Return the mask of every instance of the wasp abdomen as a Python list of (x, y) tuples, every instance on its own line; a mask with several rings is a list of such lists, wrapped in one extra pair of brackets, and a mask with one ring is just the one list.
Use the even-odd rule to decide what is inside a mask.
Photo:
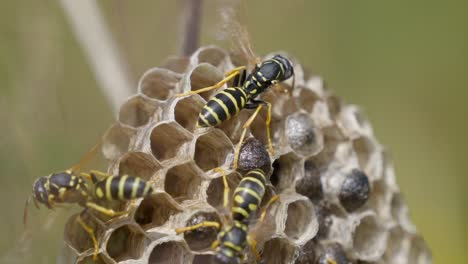
[(95, 188), (95, 194), (98, 199), (106, 199), (110, 201), (115, 200), (129, 200), (137, 198), (144, 197), (152, 192), (151, 184), (139, 178), (127, 175), (121, 176), (112, 176), (105, 179), (96, 183)]
[(236, 115), (243, 109), (245, 105), (248, 100), (247, 95), (240, 87), (230, 87), (232, 88), (227, 88), (221, 91), (211, 98), (208, 102), (202, 109), (199, 115), (198, 124), (199, 127), (206, 127), (215, 126), (220, 124), (227, 120)]
[(238, 186), (235, 190), (234, 195), (234, 201), (232, 209), (233, 220), (243, 221), (249, 218), (252, 212), (255, 212), (258, 208), (265, 192), (266, 176), (262, 170), (257, 169), (248, 172), (242, 179)]

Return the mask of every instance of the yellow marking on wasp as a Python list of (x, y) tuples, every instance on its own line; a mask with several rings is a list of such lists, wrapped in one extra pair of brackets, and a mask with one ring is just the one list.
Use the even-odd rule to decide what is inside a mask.
[(247, 98), (248, 97), (246, 92), (241, 88), (238, 88), (238, 90), (242, 93), (244, 98)]
[(241, 97), (241, 107), (243, 108), (245, 105), (245, 101), (244, 97)]
[(255, 211), (258, 207), (257, 205), (252, 203), (253, 204), (249, 204), (248, 206), (251, 211)]
[(145, 188), (143, 192), (143, 196), (146, 196), (147, 195), (149, 190), (151, 187), (152, 186), (148, 183), (147, 182)]
[(264, 188), (264, 183), (262, 182), (258, 179), (250, 176), (247, 176), (243, 178), (243, 182), (244, 180), (246, 181), (248, 180), (256, 183), (261, 187), (264, 192), (265, 186)]
[(237, 100), (230, 94), (224, 91), (219, 92), (227, 96), (234, 104), (236, 108), (236, 113), (240, 112), (239, 111), (239, 107), (237, 103)]
[(271, 60), (273, 61), (279, 65), (281, 69), (282, 73), (284, 73), (285, 72), (283, 64), (278, 61), (274, 59)]
[(261, 201), (261, 197), (254, 191), (251, 189), (250, 189), (243, 187), (238, 187), (237, 189), (236, 187), (236, 192), (235, 192), (236, 194), (240, 192), (245, 192), (249, 194), (255, 198), (260, 202)]
[(265, 182), (266, 182), (266, 178), (263, 172), (259, 170), (255, 169), (256, 170), (249, 171), (247, 175), (252, 173), (255, 174), (256, 174), (262, 177), (264, 181)]
[(225, 251), (224, 254), (225, 254), (230, 258), (232, 258), (234, 255), (232, 251)]
[(122, 200), (124, 200), (125, 196), (124, 198), (124, 189), (125, 183), (128, 177), (129, 176), (125, 175), (121, 177), (118, 185), (118, 198)]
[[(200, 113), (199, 117), (204, 123), (206, 125), (210, 126), (210, 124), (206, 118), (201, 114)], [(198, 124), (197, 125), (198, 127)]]
[(205, 105), (205, 109), (211, 113), (215, 119), (217, 124), (220, 124), (221, 122), (219, 118), (217, 113), (213, 111), (210, 107), (206, 106)]
[(232, 249), (235, 251), (240, 252), (242, 252), (243, 248), (234, 244), (233, 243), (229, 241), (225, 241), (223, 244), (223, 245)]
[(228, 120), (229, 119), (231, 118), (231, 116), (227, 107), (221, 100), (215, 97), (213, 97), (212, 100), (216, 101), (223, 109), (225, 112)]
[(238, 195), (237, 194), (234, 198), (234, 199), (237, 203), (242, 204), (244, 202), (244, 198), (242, 196)]
[(249, 217), (249, 213), (244, 209), (240, 207), (233, 207), (232, 210), (232, 212), (238, 213), (242, 215), (247, 218)]
[(244, 230), (247, 230), (247, 225), (244, 224), (240, 221), (234, 221), (234, 224), (235, 226)]
[(132, 187), (131, 198), (135, 198), (137, 194), (138, 186), (139, 188), (140, 178), (137, 177), (137, 179), (136, 177)]
[(104, 197), (104, 194), (101, 188), (99, 187), (97, 187), (95, 192), (97, 197), (101, 199)]
[(113, 177), (110, 177), (106, 179), (105, 186), (105, 193), (107, 200), (112, 201), (113, 199), (112, 200), (111, 188), (111, 184)]
[[(250, 93), (251, 94), (256, 94), (257, 93), (257, 89), (253, 89), (255, 90), (251, 90)], [(259, 87), (258, 83), (257, 84)]]

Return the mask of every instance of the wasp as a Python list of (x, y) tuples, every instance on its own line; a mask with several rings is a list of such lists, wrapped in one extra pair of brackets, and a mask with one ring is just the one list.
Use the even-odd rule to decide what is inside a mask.
[(251, 72), (246, 76), (247, 66), (240, 66), (226, 73), (224, 79), (214, 85), (197, 90), (175, 95), (178, 97), (219, 89), (234, 78), (234, 86), (226, 88), (216, 93), (203, 107), (198, 118), (197, 127), (211, 127), (219, 125), (237, 115), (243, 109), (256, 109), (243, 126), (243, 131), (234, 156), (233, 168), (237, 169), (238, 156), (243, 140), (248, 129), (259, 113), (263, 106), (267, 107), (268, 114), (265, 122), (269, 149), (270, 153), (274, 156), (274, 150), (272, 145), (270, 127), (272, 112), (272, 108), (271, 103), (262, 100), (257, 97), (263, 93), (271, 87), (294, 76), (294, 69), (290, 60), (283, 56), (278, 54), (264, 61), (260, 61), (253, 53), (246, 30), (237, 23), (232, 21), (228, 27), (232, 32), (232, 38), (238, 41), (237, 44), (247, 59), (251, 62), (256, 61), (255, 65)]
[[(214, 257), (217, 263), (240, 263), (243, 256), (243, 249), (249, 244), (258, 260), (260, 256), (256, 249), (256, 242), (254, 238), (249, 235), (249, 230), (248, 223), (252, 215), (257, 212), (264, 195), (267, 182), (266, 174), (260, 169), (255, 169), (250, 171), (243, 177), (234, 191), (232, 206), (230, 210), (230, 215), (231, 223), (225, 226), (218, 234), (218, 239), (211, 245), (216, 253)], [(203, 227), (213, 227), (217, 229), (221, 229), (221, 224), (214, 221), (206, 221), (195, 225), (176, 229), (177, 234), (197, 229)], [(224, 184), (224, 208), (228, 207), (229, 189), (225, 172), (220, 168), (214, 169), (222, 173)], [(260, 217), (260, 223), (264, 219), (267, 208), (280, 197), (276, 195), (268, 201)]]
[[(38, 209), (41, 204), (52, 210), (60, 204), (78, 204), (86, 209), (81, 212), (83, 213), (90, 209), (111, 217), (127, 214), (127, 211), (118, 212), (100, 205), (97, 203), (103, 201), (127, 201), (146, 196), (151, 194), (153, 190), (150, 183), (138, 177), (128, 175), (116, 176), (95, 170), (85, 173), (86, 172), (77, 173), (78, 165), (74, 165), (71, 169), (40, 177), (33, 183), (32, 192), (25, 205), (23, 220), (26, 226), (28, 204), (29, 205), (32, 200)], [(76, 220), (90, 236), (94, 245), (94, 258), (96, 258), (98, 253), (98, 243), (93, 229), (83, 221), (80, 213)]]

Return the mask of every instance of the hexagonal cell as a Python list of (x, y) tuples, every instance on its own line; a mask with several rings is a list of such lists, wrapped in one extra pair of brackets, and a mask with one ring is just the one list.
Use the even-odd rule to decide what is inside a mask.
[(229, 153), (233, 152), (233, 147), (231, 143), (224, 133), (220, 130), (216, 129), (212, 129), (207, 133), (200, 136), (196, 139), (195, 152), (194, 159), (196, 163), (202, 170), (207, 171), (221, 166), (226, 162), (226, 158)]
[(353, 240), (354, 249), (359, 259), (367, 261), (374, 261), (381, 257), (385, 251), (388, 234), (388, 232), (385, 228), (381, 227), (378, 220), (375, 216), (371, 215), (367, 215), (361, 219), (359, 224), (354, 231)]
[(129, 259), (137, 259), (141, 257), (147, 244), (147, 239), (142, 231), (134, 226), (130, 225), (123, 225), (112, 232), (107, 242), (106, 246), (106, 250), (109, 256), (117, 262), (122, 261)]
[(348, 105), (342, 109), (338, 116), (337, 124), (342, 130), (345, 135), (352, 140), (364, 135), (367, 136), (372, 136), (372, 129), (367, 121), (363, 116), (362, 112), (357, 106), (353, 105)]
[[(213, 227), (202, 227), (191, 231), (188, 231), (183, 234), (185, 240), (192, 251), (201, 251), (210, 250), (211, 245), (217, 238), (219, 230)], [(185, 226), (192, 226), (201, 223), (205, 221), (211, 221), (220, 222), (221, 221), (218, 215), (214, 212), (199, 212), (192, 215), (186, 223)]]
[(329, 234), (330, 228), (333, 224), (334, 216), (342, 218), (346, 218), (346, 212), (340, 207), (327, 201), (323, 200), (315, 206), (315, 213), (317, 217), (317, 220), (319, 224), (318, 231), (316, 237), (318, 239), (323, 239), (327, 238)]
[(290, 263), (293, 258), (295, 254), (295, 247), (289, 243), (287, 239), (277, 237), (266, 241), (264, 246), (262, 259), (262, 263), (275, 264), (279, 264)]
[(144, 74), (141, 78), (138, 85), (138, 91), (150, 98), (162, 101), (166, 100), (174, 95), (176, 87), (181, 79), (182, 75), (179, 74), (166, 69), (157, 68), (153, 68), (146, 72)]
[(130, 142), (130, 138), (135, 134), (135, 130), (129, 128), (123, 127), (119, 124), (115, 124), (108, 129), (105, 133), (103, 137), (102, 146), (102, 151), (105, 158), (109, 160), (115, 160), (126, 152), (129, 148)]
[(200, 255), (195, 255), (193, 260), (192, 263), (193, 264), (203, 264), (212, 263), (213, 259), (213, 255), (211, 254), (198, 254)]
[(315, 92), (304, 87), (305, 88), (300, 87), (300, 93), (298, 97), (300, 107), (310, 113), (313, 111), (315, 103), (320, 100), (320, 96), (316, 93)]
[(168, 241), (162, 243), (156, 244), (151, 253), (149, 257), (148, 264), (165, 264), (182, 263), (186, 263), (191, 257), (191, 255), (183, 245), (181, 242), (172, 241)]
[(171, 216), (181, 212), (181, 210), (170, 197), (170, 196), (164, 193), (157, 193), (143, 199), (135, 213), (134, 218), (135, 222), (141, 226), (145, 230), (164, 225), (168, 221)]
[(226, 63), (227, 55), (225, 51), (217, 47), (213, 46), (207, 46), (209, 47), (201, 48), (199, 51), (197, 56), (198, 58), (198, 63), (208, 63), (216, 67), (218, 67), (222, 66), (222, 64)]
[[(190, 74), (191, 91), (196, 91), (200, 89), (214, 85), (223, 79), (223, 74), (215, 67), (207, 63), (202, 63), (195, 67)], [(207, 100), (214, 94), (214, 91), (210, 91), (206, 92), (200, 93), (200, 96)]]
[(198, 193), (202, 179), (203, 172), (200, 171), (196, 165), (191, 162), (173, 167), (167, 171), (164, 184), (164, 190), (176, 200), (180, 202), (189, 199), (193, 199), (196, 194)]
[(328, 105), (330, 114), (334, 117), (336, 116), (341, 112), (343, 103), (341, 99), (337, 96), (333, 95), (327, 95), (326, 99), (327, 105)]
[(119, 175), (126, 175), (124, 174), (130, 175), (141, 178), (145, 180), (149, 180), (153, 174), (154, 174), (162, 167), (153, 156), (143, 152), (129, 152), (119, 161)]
[(176, 73), (181, 73), (179, 74), (185, 73), (190, 63), (190, 59), (186, 57), (181, 57), (173, 56), (168, 58), (163, 62), (161, 67), (172, 71)]
[(334, 262), (338, 264), (346, 264), (351, 263), (346, 254), (343, 248), (339, 243), (335, 243), (332, 242), (324, 244), (321, 250), (322, 253), (318, 256), (317, 264), (328, 264), (332, 262), (333, 263)]
[(118, 118), (120, 122), (131, 127), (137, 128), (146, 125), (150, 120), (156, 109), (156, 106), (154, 102), (150, 102), (146, 99), (141, 96), (137, 95), (127, 100), (127, 101), (122, 105), (120, 109)]
[(245, 123), (249, 118), (252, 113), (250, 112), (252, 111), (244, 110), (237, 115), (217, 126), (217, 128), (221, 129), (225, 134), (231, 141), (232, 143), (236, 144), (239, 142), (242, 132), (242, 128)]
[(374, 143), (372, 142), (370, 138), (366, 137), (360, 137), (354, 140), (353, 141), (353, 146), (356, 153), (358, 157), (359, 164), (361, 168), (361, 169), (365, 170), (369, 162), (371, 155), (376, 151), (376, 147)]
[(384, 180), (380, 180), (374, 182), (372, 186), (372, 192), (370, 193), (369, 200), (367, 205), (375, 211), (378, 216), (386, 219), (391, 218), (391, 204), (392, 194), (385, 184)]
[(151, 136), (150, 135), (151, 149), (153, 154), (158, 160), (163, 161), (174, 158), (179, 155), (184, 151), (183, 147), (185, 143), (189, 142), (192, 138), (189, 132), (185, 130), (176, 123), (160, 123), (152, 129)]
[(197, 123), (199, 114), (201, 110), (205, 103), (200, 97), (196, 96), (192, 96), (183, 98), (177, 101), (174, 112), (176, 122), (189, 131), (192, 132), (195, 130)]
[(307, 197), (313, 202), (316, 203), (323, 198), (323, 192), (321, 180), (321, 174), (320, 169), (317, 164), (314, 160), (306, 160), (304, 163), (304, 175), (301, 179), (296, 182), (295, 188), (298, 193)]
[[(268, 141), (266, 127), (266, 121), (268, 112), (264, 106), (263, 108), (256, 117), (251, 126), (250, 130), (253, 136), (259, 140), (265, 145), (267, 145)], [(272, 142), (274, 148), (276, 142), (281, 142), (281, 138), (284, 131), (284, 121), (282, 118), (278, 118), (273, 115), (271, 119), (270, 128), (270, 133)], [(255, 110), (244, 110), (249, 112), (249, 116), (253, 114)]]
[(409, 214), (409, 210), (403, 199), (401, 193), (395, 193), (392, 198), (391, 203), (391, 212), (393, 219), (399, 223), (406, 232), (411, 233), (416, 233), (416, 228), (412, 222), (410, 221)]
[(291, 153), (283, 155), (273, 162), (273, 173), (270, 178), (271, 183), (275, 186), (278, 192), (282, 192), (281, 191), (291, 187), (294, 183), (295, 179), (300, 178), (303, 173), (303, 163), (300, 158), (295, 155), (292, 151)]
[(239, 152), (238, 166), (237, 170), (241, 173), (244, 174), (251, 170), (259, 168), (263, 170), (267, 176), (269, 175), (271, 170), (271, 161), (270, 156), (267, 150), (263, 144), (258, 140), (253, 137), (245, 139)]
[[(218, 209), (222, 209), (223, 205), (224, 197), (224, 187), (223, 178), (220, 174), (220, 176), (212, 180), (211, 181), (206, 192), (207, 194), (207, 202), (213, 207)], [(235, 171), (227, 175), (227, 179), (230, 190), (231, 197), (235, 188), (240, 181), (241, 175)]]
[(418, 235), (414, 235), (411, 239), (411, 246), (409, 254), (409, 259), (408, 263), (424, 264), (428, 263), (432, 263), (432, 257), (431, 252), (423, 238)]
[(316, 247), (315, 242), (314, 240), (310, 240), (303, 246), (299, 249), (298, 257), (296, 259), (294, 263), (295, 264), (307, 264), (314, 263), (316, 258), (315, 247)]
[[(82, 253), (87, 250), (92, 250), (94, 247), (93, 241), (89, 235), (77, 221), (80, 214), (75, 214), (69, 218), (65, 226), (64, 236), (64, 240), (67, 245), (73, 249), (76, 253)], [(99, 244), (100, 242), (103, 230), (103, 227), (99, 225), (95, 218), (94, 218), (88, 213), (81, 213), (81, 218), (85, 224), (92, 228), (96, 237)]]
[(277, 85), (271, 87), (268, 89), (272, 92), (267, 92), (261, 95), (261, 99), (268, 102), (272, 103), (272, 115), (277, 118), (282, 118), (291, 114), (299, 110), (299, 108), (295, 100), (290, 94), (292, 87), (285, 83), (286, 82), (282, 82)]
[(294, 114), (290, 115), (286, 118), (285, 131), (289, 145), (296, 153), (302, 156), (311, 156), (316, 154), (323, 149), (323, 136), (321, 132), (315, 124), (308, 114), (299, 112)]
[[(313, 237), (317, 231), (318, 227), (318, 223), (314, 208), (310, 201), (306, 200), (297, 200), (288, 204), (287, 211), (287, 215), (284, 232), (291, 239), (300, 243), (304, 243), (304, 235), (309, 236)], [(312, 236), (308, 233), (313, 233)]]
[(402, 228), (398, 226), (391, 229), (387, 243), (387, 247), (384, 256), (384, 260), (388, 263), (407, 263), (409, 250), (410, 242), (406, 234)]

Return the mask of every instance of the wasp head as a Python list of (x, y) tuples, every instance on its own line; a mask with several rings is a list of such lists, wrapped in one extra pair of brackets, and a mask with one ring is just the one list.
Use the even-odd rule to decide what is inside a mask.
[(286, 80), (287, 79), (294, 75), (294, 69), (291, 63), (288, 59), (283, 56), (278, 54), (279, 55), (276, 55), (272, 58), (278, 61), (283, 65), (284, 69), (284, 73), (280, 81)]
[(45, 205), (46, 205), (50, 210), (51, 206), (48, 199), (49, 193), (48, 186), (47, 188), (48, 180), (48, 176), (42, 176), (35, 181), (33, 185), (33, 199), (36, 201)]

